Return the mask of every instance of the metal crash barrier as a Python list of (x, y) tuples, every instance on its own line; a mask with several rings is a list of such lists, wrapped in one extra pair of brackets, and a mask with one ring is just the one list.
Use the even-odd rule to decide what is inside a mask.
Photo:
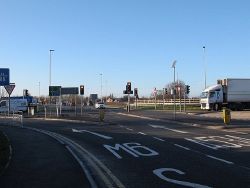
[(230, 123), (231, 119), (231, 114), (230, 109), (224, 108), (222, 112), (223, 114), (223, 119), (225, 124), (228, 125)]

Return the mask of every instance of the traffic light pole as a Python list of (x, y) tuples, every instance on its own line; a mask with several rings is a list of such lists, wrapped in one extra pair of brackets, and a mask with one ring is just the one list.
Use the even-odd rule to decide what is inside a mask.
[(164, 104), (165, 100), (164, 102), (165, 96), (165, 88), (163, 88), (163, 111), (164, 109)]
[(186, 88), (184, 91), (184, 112), (186, 112)]
[(127, 108), (127, 112), (130, 112), (130, 94), (128, 94), (128, 101)]
[(136, 110), (137, 108), (137, 100), (138, 100), (136, 95), (135, 99), (136, 103)]
[(82, 113), (83, 109), (82, 111), (83, 105), (83, 96), (81, 96), (81, 115), (82, 117)]

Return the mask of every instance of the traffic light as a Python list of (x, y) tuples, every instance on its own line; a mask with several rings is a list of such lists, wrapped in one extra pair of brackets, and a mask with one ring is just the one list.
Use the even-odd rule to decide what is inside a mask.
[(29, 90), (25, 89), (23, 91), (23, 95), (24, 97), (29, 96), (28, 91)]
[(190, 92), (190, 86), (188, 85), (186, 85), (186, 94), (189, 94)]
[(127, 82), (126, 90), (128, 94), (129, 93), (131, 92), (131, 82)]
[(169, 94), (168, 93), (168, 92), (167, 88), (163, 89), (165, 90), (165, 95)]
[(134, 88), (134, 95), (137, 99), (138, 97), (138, 88)]
[(80, 95), (84, 95), (84, 85), (80, 85)]

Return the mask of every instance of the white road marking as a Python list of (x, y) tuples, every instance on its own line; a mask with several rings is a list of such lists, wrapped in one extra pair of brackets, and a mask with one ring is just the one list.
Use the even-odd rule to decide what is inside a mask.
[(224, 130), (223, 131), (225, 132), (234, 133), (246, 135), (249, 133), (240, 132), (236, 131)]
[(177, 169), (169, 168), (162, 168), (154, 170), (153, 169), (153, 173), (161, 179), (171, 183), (184, 186), (188, 187), (197, 188), (211, 188), (208, 186), (195, 183), (188, 182), (186, 181), (182, 181), (169, 178), (166, 176), (166, 172), (172, 172), (176, 173), (180, 175), (185, 175), (185, 172), (183, 172)]
[(192, 124), (193, 127), (200, 127), (200, 125), (196, 124)]
[(153, 137), (154, 139), (164, 142), (166, 141), (162, 139), (157, 137)]
[(225, 135), (231, 139), (233, 140), (231, 141), (236, 141), (238, 145), (239, 144), (241, 146), (245, 146), (249, 147), (250, 145), (250, 139), (240, 137), (228, 135)]
[(159, 128), (172, 131), (175, 132), (183, 134), (187, 134), (188, 132), (178, 130), (174, 129), (171, 129), (164, 126), (158, 125), (148, 124), (149, 126), (155, 128)]
[(73, 156), (75, 158), (82, 168), (87, 178), (90, 183), (92, 188), (96, 188), (98, 187), (96, 183), (91, 175), (91, 174), (87, 168), (85, 167), (83, 163), (79, 158), (72, 150), (69, 146), (66, 146), (66, 147), (68, 150)]
[(190, 149), (186, 147), (176, 144), (173, 144), (178, 147), (189, 151)]
[(210, 155), (205, 155), (208, 157), (222, 162), (229, 164), (234, 164), (234, 163), (226, 160), (215, 157)]
[(134, 131), (134, 130), (130, 128), (125, 128), (130, 131)]
[(76, 132), (81, 133), (82, 132), (86, 132), (99, 137), (109, 140), (110, 139), (114, 139), (112, 137), (103, 135), (98, 133), (93, 132), (85, 130), (80, 130), (72, 129), (72, 132)]
[(124, 158), (122, 156), (118, 154), (118, 151), (121, 150), (125, 151), (129, 154), (136, 158), (140, 157), (141, 156), (148, 157), (155, 156), (159, 155), (159, 153), (149, 148), (138, 143), (126, 143), (122, 144), (115, 144), (115, 146), (107, 145), (103, 145), (106, 149), (110, 151), (113, 155), (119, 159), (120, 159)]
[(144, 135), (148, 135), (147, 134), (142, 132), (138, 132), (138, 134)]
[(216, 148), (215, 146), (208, 143), (206, 143), (199, 141), (187, 138), (184, 139), (194, 143), (207, 147), (211, 149), (217, 150), (217, 146)]

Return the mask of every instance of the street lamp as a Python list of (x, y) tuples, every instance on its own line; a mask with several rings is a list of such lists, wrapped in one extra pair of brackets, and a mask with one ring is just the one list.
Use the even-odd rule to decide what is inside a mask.
[(176, 100), (175, 102), (176, 98), (176, 90), (175, 75), (175, 69), (176, 65), (177, 61), (175, 60), (174, 60), (171, 68), (173, 68), (174, 70), (174, 88), (173, 92), (174, 100), (174, 121), (176, 118)]
[(203, 46), (203, 55), (204, 69), (204, 76), (205, 86), (205, 90), (206, 88), (206, 68), (205, 55), (205, 46)]
[(101, 78), (100, 76), (101, 80), (101, 103), (102, 101), (102, 73), (100, 73)]
[(51, 57), (53, 51), (55, 51), (51, 49), (49, 50), (50, 54), (50, 61), (49, 74), (49, 86), (51, 86)]

